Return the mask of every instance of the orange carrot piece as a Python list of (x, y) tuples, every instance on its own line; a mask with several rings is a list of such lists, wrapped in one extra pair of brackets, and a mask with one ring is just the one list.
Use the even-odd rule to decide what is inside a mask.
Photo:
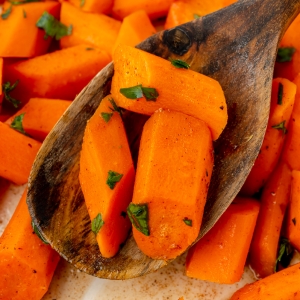
[(199, 233), (206, 196), (212, 172), (213, 161), (211, 133), (204, 122), (193, 117), (178, 112), (166, 110), (159, 110), (153, 114), (144, 126), (140, 146), (136, 178), (132, 203), (139, 206), (146, 204), (148, 209), (148, 226), (150, 235), (148, 236), (133, 227), (133, 234), (139, 248), (147, 255), (155, 259), (172, 259), (183, 253), (194, 241)]
[(38, 300), (46, 293), (59, 260), (59, 256), (49, 245), (45, 245), (35, 234), (31, 224), (31, 218), (29, 214), (26, 202), (26, 191), (25, 191), (10, 221), (0, 239), (0, 267), (1, 271), (0, 282), (0, 299), (8, 299), (21, 300), (25, 299)]
[(141, 9), (145, 10), (148, 15), (151, 19), (156, 19), (160, 17), (166, 16), (171, 5), (173, 1), (174, 0), (129, 0), (126, 1), (122, 0), (114, 0), (114, 4), (112, 9), (112, 13), (114, 17), (118, 19), (122, 19), (134, 12)]
[(34, 97), (72, 100), (87, 84), (110, 60), (110, 56), (104, 51), (94, 48), (91, 51), (88, 45), (83, 45), (77, 46), (57, 51), (37, 57), (24, 61), (15, 63), (10, 65), (5, 69), (6, 81), (13, 83), (18, 79), (20, 84), (10, 93), (13, 97), (19, 100), (24, 104), (31, 98), (36, 98)]
[(257, 275), (257, 276), (262, 278), (271, 275), (274, 271), (277, 255), (278, 244), (280, 236), (280, 233), (285, 213), (289, 200), (290, 190), (292, 177), (291, 176), (291, 171), (286, 164), (279, 164), (270, 178), (263, 191), (261, 202), (261, 206), (251, 246), (249, 255), (250, 261), (250, 265)]
[(279, 272), (251, 284), (248, 284), (234, 293), (230, 300), (300, 300), (300, 288), (299, 284), (300, 270), (300, 262)]
[[(119, 106), (129, 110), (144, 114), (150, 115), (159, 108), (171, 109), (177, 111), (193, 116), (206, 122), (212, 133), (213, 140), (217, 139), (227, 123), (227, 108), (224, 94), (220, 85), (217, 81), (194, 71), (190, 70), (176, 68), (168, 61), (154, 55), (132, 47), (124, 45), (120, 45), (115, 49), (114, 56), (114, 68), (115, 72), (112, 81), (111, 93)], [(147, 87), (155, 88), (159, 95), (155, 101), (146, 101), (145, 96), (136, 100), (128, 99), (120, 93), (120, 89), (131, 87), (140, 85)]]
[(22, 126), (25, 132), (30, 136), (40, 141), (43, 141), (59, 119), (71, 103), (71, 101), (65, 100), (54, 99), (32, 98), (26, 105), (15, 114), (8, 119), (5, 123), (9, 125), (13, 122), (15, 118), (23, 114)]
[[(49, 1), (45, 2), (33, 2), (20, 5), (13, 5), (10, 14), (7, 19), (0, 18), (0, 57), (33, 57), (46, 53), (50, 45), (51, 38), (44, 39), (45, 34), (44, 30), (39, 29), (36, 25), (36, 23), (43, 13), (46, 11), (56, 18), (59, 18), (60, 7), (60, 3), (53, 1)], [(11, 5), (9, 2), (5, 2), (4, 9), (9, 9)]]
[(88, 44), (92, 46), (98, 47), (100, 49), (105, 50), (111, 57), (112, 49), (114, 44), (121, 26), (121, 22), (114, 19), (103, 14), (99, 14), (84, 12), (70, 4), (63, 1), (61, 11), (61, 22), (69, 26), (71, 23), (73, 27), (72, 34), (68, 36), (63, 37), (60, 41), (61, 48), (65, 48), (81, 44)]
[(259, 202), (250, 198), (236, 198), (233, 202), (210, 231), (189, 250), (186, 260), (186, 275), (189, 277), (225, 284), (231, 284), (240, 280), (242, 276), (255, 226), (257, 217), (259, 212)]
[(2, 88), (3, 81), (2, 83), (3, 73), (3, 58), (0, 57), (0, 112), (1, 114), (2, 104), (3, 98), (4, 96)]
[[(130, 222), (126, 214), (126, 209), (132, 197), (135, 173), (134, 168), (124, 127), (120, 115), (115, 111), (110, 110), (113, 106), (109, 100), (112, 96), (108, 96), (102, 100), (102, 102), (92, 118), (88, 121), (85, 132), (80, 159), (80, 168), (79, 179), (89, 214), (92, 221), (100, 214), (104, 223), (96, 236), (102, 256), (108, 258), (114, 256), (119, 250), (121, 245), (126, 239), (130, 229)], [(111, 171), (122, 175), (113, 187), (106, 182), (109, 180)]]
[(124, 18), (121, 27), (114, 45), (114, 50), (118, 44), (124, 44), (130, 46), (134, 46), (138, 44), (156, 32), (156, 30), (152, 24), (148, 16), (144, 10), (140, 10), (135, 12)]
[[(259, 191), (264, 186), (275, 167), (279, 159), (282, 149), (286, 134), (286, 129), (287, 129), (294, 104), (296, 91), (296, 85), (288, 80), (286, 79), (278, 78), (273, 80), (272, 91), (270, 117), (268, 123), (266, 132), (260, 152), (251, 171), (242, 188), (241, 192), (245, 195), (252, 195)], [(279, 128), (274, 128), (275, 125)]]
[(287, 225), (287, 237), (292, 245), (299, 251), (300, 251), (300, 171), (294, 170), (292, 172), (291, 195), (290, 203), (288, 208)]
[(291, 169), (298, 170), (300, 171), (300, 161), (298, 157), (298, 153), (300, 153), (300, 75), (299, 73), (293, 82), (297, 85), (297, 90), (295, 98), (295, 102), (291, 117), (291, 121), (289, 123), (287, 136), (284, 145), (282, 152), (281, 160), (288, 164)]
[(39, 149), (41, 145), (39, 142), (20, 133), (11, 128), (6, 124), (0, 122), (0, 155), (1, 159), (0, 170), (0, 176), (5, 178), (15, 183), (20, 185), (26, 183), (34, 160)]
[(96, 0), (66, 0), (76, 7), (79, 8), (84, 11), (89, 12), (101, 14), (110, 14), (113, 4), (113, 0), (106, 0), (102, 1)]

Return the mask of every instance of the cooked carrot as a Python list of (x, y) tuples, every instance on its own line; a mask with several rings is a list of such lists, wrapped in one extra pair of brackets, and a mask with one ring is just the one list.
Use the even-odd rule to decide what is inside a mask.
[(33, 2), (20, 5), (12, 5), (7, 1), (4, 6), (5, 11), (11, 8), (11, 12), (6, 19), (0, 18), (0, 57), (33, 57), (46, 53), (50, 45), (51, 40), (50, 36), (46, 39), (44, 38), (45, 32), (37, 27), (36, 24), (38, 20), (45, 11), (57, 18), (59, 18), (60, 7), (60, 3), (53, 1), (49, 1), (45, 2)]
[(5, 80), (13, 83), (19, 80), (19, 85), (10, 93), (13, 97), (19, 100), (24, 104), (31, 98), (37, 97), (46, 98), (73, 100), (75, 97), (83, 88), (110, 60), (110, 56), (104, 51), (94, 48), (91, 51), (88, 45), (80, 45), (73, 47), (60, 50), (37, 57), (24, 61), (15, 63), (8, 66), (5, 70)]
[(257, 275), (257, 276), (262, 278), (271, 275), (274, 271), (277, 256), (277, 252), (281, 229), (287, 205), (288, 205), (291, 185), (291, 171), (287, 165), (283, 163), (278, 165), (265, 187), (261, 199), (261, 206), (251, 246), (249, 255), (250, 261), (250, 265)]
[[(134, 225), (133, 234), (139, 248), (147, 255), (155, 259), (172, 259), (184, 252), (194, 241), (199, 233), (205, 201), (213, 166), (212, 141), (210, 131), (204, 122), (193, 117), (178, 112), (166, 110), (159, 110), (153, 114), (144, 126), (141, 140), (133, 199), (128, 211), (133, 214), (132, 218)], [(148, 221), (143, 225), (140, 218), (141, 210), (148, 211)], [(133, 210), (137, 210), (136, 215)]]
[(112, 111), (113, 105), (110, 101), (111, 97), (110, 95), (103, 99), (99, 107), (92, 118), (88, 122), (85, 130), (84, 137), (80, 159), (80, 168), (79, 179), (92, 224), (97, 225), (95, 231), (100, 250), (103, 257), (112, 257), (119, 251), (121, 244), (125, 241), (130, 229), (130, 222), (126, 213), (126, 209), (132, 197), (135, 172), (124, 127), (120, 116), (117, 111)]
[(138, 44), (156, 32), (156, 30), (152, 24), (148, 16), (144, 10), (140, 10), (135, 12), (124, 18), (121, 27), (114, 45), (114, 50), (118, 44), (124, 44), (130, 46), (134, 46)]
[(251, 196), (260, 190), (266, 183), (270, 175), (274, 169), (279, 159), (281, 153), (287, 130), (295, 99), (296, 89), (296, 85), (288, 80), (286, 79), (278, 78), (273, 80), (272, 88), (271, 105), (270, 115), (266, 132), (260, 152), (248, 177), (241, 190), (243, 194)]
[(21, 131), (23, 128), (24, 132), (37, 140), (43, 141), (59, 119), (71, 103), (71, 101), (65, 100), (52, 99), (36, 98), (32, 98), (26, 105), (15, 114), (8, 119), (5, 123), (12, 126), (18, 130), (20, 130), (20, 126), (12, 124), (13, 122), (21, 118)]
[[(294, 80), (294, 79), (300, 71), (300, 33), (299, 29), (300, 23), (300, 15), (298, 15), (292, 23), (287, 30), (280, 43), (279, 50), (280, 55), (280, 50), (285, 49), (289, 49), (293, 51), (287, 56), (290, 57), (291, 61), (284, 59), (283, 61), (281, 56), (277, 57), (277, 61), (275, 65), (275, 69), (274, 74), (277, 77), (282, 77), (286, 78), (290, 80)], [(278, 62), (281, 60), (282, 62)]]
[[(159, 108), (163, 108), (170, 109), (188, 114), (202, 120), (207, 123), (212, 133), (213, 140), (217, 139), (227, 123), (227, 107), (223, 91), (219, 83), (213, 79), (191, 70), (179, 69), (175, 67), (168, 61), (154, 55), (132, 47), (123, 45), (119, 45), (115, 50), (113, 57), (114, 59), (114, 68), (115, 72), (112, 81), (111, 93), (119, 106), (129, 110), (144, 114), (150, 115)], [(120, 89), (135, 87), (139, 85), (146, 88), (154, 88), (158, 95), (157, 99), (153, 99), (149, 101), (142, 95), (138, 95), (139, 99), (129, 99), (120, 93)]]
[(113, 0), (106, 0), (102, 1), (96, 0), (68, 0), (68, 2), (69, 2), (76, 7), (79, 8), (84, 11), (89, 12), (101, 14), (110, 14), (113, 4)]
[(0, 299), (7, 299), (21, 300), (25, 299), (38, 300), (46, 293), (59, 260), (59, 256), (49, 245), (45, 245), (37, 236), (32, 228), (31, 221), (26, 202), (26, 191), (25, 191), (10, 221), (0, 239), (0, 267), (1, 271), (0, 282)]
[(300, 251), (300, 171), (297, 170), (293, 170), (292, 173), (291, 194), (290, 203), (288, 208), (287, 221), (287, 237), (292, 245), (299, 251)]
[(0, 112), (1, 114), (2, 106), (3, 96), (4, 96), (2, 88), (2, 84), (3, 70), (3, 58), (0, 57)]
[(189, 277), (225, 284), (231, 284), (240, 280), (242, 276), (255, 226), (259, 210), (259, 202), (250, 198), (236, 198), (233, 202), (210, 231), (189, 250), (186, 260), (186, 275)]
[(291, 117), (291, 121), (289, 123), (287, 136), (283, 147), (281, 159), (283, 161), (289, 165), (291, 169), (300, 170), (300, 161), (298, 157), (298, 153), (300, 153), (300, 73), (293, 82), (297, 85), (297, 90), (295, 98), (295, 102)]
[(67, 25), (73, 25), (72, 34), (64, 37), (60, 40), (60, 44), (62, 48), (64, 48), (81, 44), (88, 44), (99, 48), (106, 51), (110, 56), (112, 53), (112, 49), (116, 39), (121, 26), (121, 22), (114, 19), (103, 14), (99, 14), (84, 12), (70, 4), (63, 1), (61, 11), (61, 22)]
[(231, 300), (300, 300), (300, 288), (299, 284), (300, 270), (300, 262), (279, 272), (267, 277), (263, 279), (247, 285), (235, 292), (231, 298)]
[(128, 1), (120, 0), (114, 0), (114, 3), (112, 11), (113, 16), (118, 19), (122, 19), (134, 12), (141, 9), (145, 10), (148, 15), (151, 19), (156, 19), (160, 17), (166, 16), (171, 4), (172, 4), (173, 0), (132, 0)]
[(0, 170), (0, 176), (5, 178), (15, 183), (20, 185), (26, 183), (34, 160), (39, 149), (41, 145), (39, 142), (20, 133), (11, 128), (6, 124), (0, 122), (0, 155), (1, 159)]

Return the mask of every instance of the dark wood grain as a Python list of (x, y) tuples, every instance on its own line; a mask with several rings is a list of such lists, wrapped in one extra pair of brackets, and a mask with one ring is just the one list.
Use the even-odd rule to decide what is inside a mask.
[[(300, 10), (300, 0), (245, 0), (220, 11), (167, 31), (155, 35), (139, 45), (140, 48), (165, 58), (180, 58), (190, 63), (192, 69), (217, 79), (224, 90), (228, 105), (229, 121), (225, 130), (215, 145), (215, 165), (202, 227), (199, 238), (209, 230), (236, 196), (251, 168), (261, 146), (268, 118), (273, 70), (278, 43), (284, 31)], [(111, 259), (101, 257), (94, 235), (90, 229), (90, 222), (78, 181), (79, 163), (79, 154), (86, 122), (91, 116), (103, 97), (108, 94), (114, 65), (110, 64), (98, 74), (86, 88), (81, 92), (44, 142), (35, 162), (30, 177), (27, 201), (31, 215), (41, 233), (64, 258), (83, 271), (102, 278), (125, 279), (140, 276), (160, 268), (169, 262), (159, 260), (152, 260), (141, 253), (131, 236), (117, 256)]]

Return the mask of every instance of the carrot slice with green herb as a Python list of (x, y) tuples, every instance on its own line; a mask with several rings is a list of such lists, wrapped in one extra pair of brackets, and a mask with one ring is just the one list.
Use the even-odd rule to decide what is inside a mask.
[(144, 126), (140, 146), (133, 199), (127, 210), (133, 224), (133, 234), (139, 248), (147, 255), (155, 259), (172, 259), (184, 252), (194, 241), (199, 233), (206, 196), (212, 172), (213, 161), (211, 133), (204, 122), (195, 118), (175, 111), (159, 110), (153, 114)]
[(108, 258), (114, 256), (119, 250), (121, 245), (126, 239), (130, 229), (130, 222), (126, 213), (126, 209), (132, 197), (135, 172), (124, 127), (119, 112), (114, 109), (113, 100), (110, 95), (103, 99), (99, 107), (93, 116), (88, 122), (85, 130), (80, 159), (80, 168), (79, 179), (87, 207), (92, 223), (92, 229), (96, 236), (102, 256)]
[(186, 275), (189, 277), (225, 284), (231, 284), (237, 282), (241, 279), (244, 269), (259, 210), (259, 202), (250, 198), (236, 198), (228, 208), (210, 231), (189, 250), (186, 261)]

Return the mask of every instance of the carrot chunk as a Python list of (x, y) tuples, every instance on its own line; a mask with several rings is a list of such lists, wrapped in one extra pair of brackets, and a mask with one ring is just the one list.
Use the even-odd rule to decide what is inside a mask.
[(25, 191), (10, 221), (0, 239), (0, 267), (1, 271), (0, 282), (0, 299), (8, 299), (21, 300), (25, 299), (38, 300), (46, 293), (59, 260), (59, 256), (49, 245), (45, 245), (37, 236), (32, 228), (31, 221), (26, 202), (26, 191)]
[(289, 200), (291, 184), (291, 171), (286, 164), (279, 164), (264, 188), (261, 200), (261, 206), (249, 254), (250, 264), (258, 277), (265, 277), (274, 273), (276, 260), (277, 256), (277, 252), (281, 229), (285, 213)]
[[(25, 106), (7, 120), (5, 123), (22, 132), (22, 130), (27, 134), (32, 137), (42, 142), (71, 103), (71, 101), (65, 100), (52, 99), (36, 98), (32, 98)], [(16, 122), (20, 122), (17, 125)]]
[(104, 51), (95, 48), (91, 51), (88, 45), (80, 45), (50, 53), (27, 60), (8, 65), (5, 71), (6, 81), (13, 83), (19, 80), (19, 85), (10, 93), (14, 98), (20, 100), (24, 105), (31, 98), (39, 97), (46, 98), (73, 100), (75, 97), (87, 84), (106, 64), (110, 62), (110, 56)]
[(4, 97), (2, 86), (3, 70), (3, 58), (0, 57), (0, 112), (1, 114), (2, 107), (3, 95)]
[[(223, 91), (219, 83), (213, 79), (191, 70), (179, 69), (175, 67), (168, 61), (154, 55), (132, 47), (124, 45), (119, 45), (115, 50), (113, 57), (114, 61), (115, 72), (112, 81), (111, 93), (119, 106), (129, 110), (148, 115), (150, 115), (159, 108), (171, 109), (177, 111), (193, 116), (206, 122), (211, 131), (214, 140), (218, 138), (227, 123), (227, 107)], [(140, 85), (146, 88), (154, 88), (158, 94), (157, 98), (153, 100), (146, 99), (143, 95), (139, 95), (137, 99), (129, 99), (120, 93), (120, 89), (135, 87)]]
[(107, 0), (103, 1), (95, 0), (68, 0), (68, 2), (69, 2), (76, 7), (79, 8), (84, 11), (89, 12), (101, 14), (110, 14), (113, 4), (113, 0)]
[(231, 298), (231, 300), (284, 300), (282, 299), (291, 300), (296, 300), (300, 299), (300, 288), (299, 284), (300, 270), (300, 262), (279, 272), (267, 277), (263, 279), (247, 285), (235, 292)]
[(28, 179), (33, 162), (39, 149), (41, 145), (39, 142), (20, 133), (11, 128), (6, 124), (0, 122), (0, 155), (1, 159), (0, 170), (0, 176), (5, 178), (15, 183), (20, 185), (26, 183)]
[(119, 250), (121, 245), (125, 240), (130, 229), (130, 222), (126, 213), (126, 209), (132, 197), (135, 172), (124, 127), (120, 116), (117, 111), (112, 111), (113, 106), (110, 100), (112, 96), (108, 96), (102, 100), (102, 102), (92, 118), (88, 121), (85, 132), (80, 159), (80, 168), (79, 179), (87, 207), (92, 223), (92, 228), (96, 226), (95, 230), (96, 236), (102, 256), (108, 258), (114, 256)]
[(259, 191), (266, 183), (270, 175), (274, 169), (279, 159), (283, 146), (289, 122), (294, 105), (296, 90), (296, 85), (288, 80), (281, 78), (273, 79), (272, 89), (271, 106), (270, 115), (265, 136), (263, 142), (260, 152), (250, 173), (246, 180), (246, 181), (241, 190), (244, 195), (252, 195)]
[(57, 18), (59, 18), (60, 7), (60, 3), (53, 1), (49, 1), (45, 2), (33, 2), (20, 5), (16, 5), (12, 6), (8, 1), (3, 8), (8, 10), (11, 6), (11, 12), (6, 19), (0, 18), (0, 57), (33, 57), (46, 53), (50, 45), (51, 39), (49, 36), (46, 40), (44, 37), (46, 33), (35, 25), (45, 11)]
[[(195, 118), (175, 111), (159, 110), (153, 114), (144, 126), (140, 146), (136, 178), (132, 203), (128, 210), (136, 227), (133, 227), (133, 234), (139, 248), (147, 255), (155, 259), (172, 259), (184, 252), (193, 242), (197, 237), (199, 233), (205, 201), (213, 166), (212, 143), (210, 131), (204, 122)], [(138, 223), (134, 222), (142, 214), (142, 210), (149, 212), (143, 217), (148, 218), (147, 224), (140, 228)]]
[(186, 261), (186, 275), (198, 279), (225, 284), (231, 284), (240, 280), (242, 276), (255, 226), (259, 210), (259, 202), (250, 198), (236, 198), (209, 232), (189, 250)]
[(60, 41), (61, 48), (64, 48), (81, 44), (88, 44), (92, 46), (98, 47), (99, 49), (104, 50), (111, 56), (112, 50), (114, 44), (121, 26), (121, 22), (114, 19), (103, 14), (99, 14), (84, 12), (70, 4), (63, 1), (61, 11), (61, 20), (64, 24), (68, 25), (72, 24), (73, 29), (71, 35), (63, 37)]

